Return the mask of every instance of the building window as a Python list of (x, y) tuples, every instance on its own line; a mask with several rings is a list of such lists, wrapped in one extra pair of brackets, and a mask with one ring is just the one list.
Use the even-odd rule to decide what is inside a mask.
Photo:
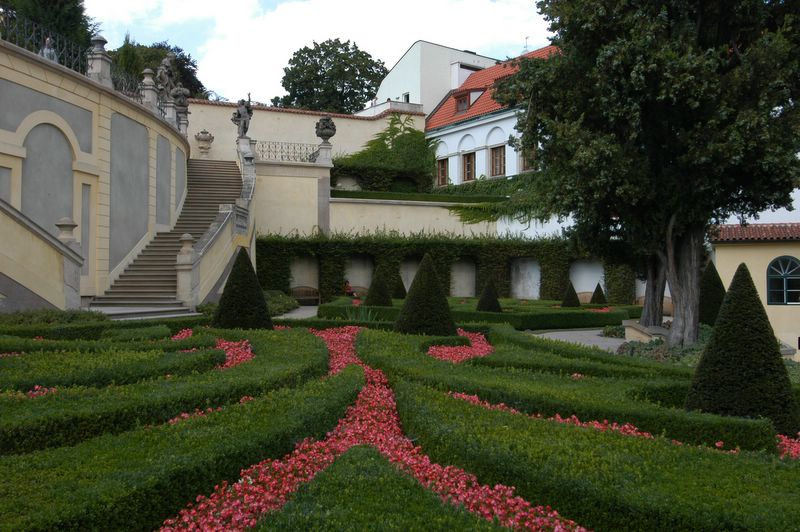
[(767, 280), (768, 304), (800, 304), (800, 261), (794, 257), (782, 256), (772, 261), (768, 267), (767, 272)]
[(469, 105), (468, 100), (468, 96), (463, 96), (456, 98), (456, 113), (463, 113), (467, 111)]
[(475, 152), (462, 155), (462, 181), (464, 182), (471, 181), (475, 179)]
[(491, 170), (490, 174), (492, 177), (505, 175), (506, 171), (505, 152), (505, 145), (491, 148)]
[(402, 101), (406, 103), (409, 103), (410, 101), (410, 94), (408, 93), (404, 93), (402, 96)]
[(437, 160), (437, 183), (439, 186), (443, 186), (447, 185), (449, 181), (448, 168), (448, 164), (449, 162), (447, 158)]

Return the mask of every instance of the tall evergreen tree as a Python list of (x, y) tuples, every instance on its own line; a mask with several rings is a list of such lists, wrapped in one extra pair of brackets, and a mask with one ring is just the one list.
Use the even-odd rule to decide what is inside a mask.
[(83, 0), (7, 0), (11, 7), (16, 10), (17, 14), (45, 27), (49, 31), (57, 33), (81, 46), (89, 48), (92, 34), (98, 27), (86, 13)]
[(380, 264), (375, 270), (364, 304), (368, 306), (392, 306), (391, 292), (389, 287), (390, 279), (390, 273), (386, 264)]
[(700, 282), (699, 309), (699, 323), (705, 324), (711, 326), (715, 324), (718, 314), (726, 293), (723, 283), (713, 262), (709, 261)]
[(722, 304), (710, 339), (697, 367), (686, 401), (686, 408), (723, 415), (750, 417), (765, 417), (770, 419), (779, 433), (794, 436), (800, 429), (800, 413), (780, 350), (767, 316), (749, 272), (745, 264), (741, 264), (737, 270)]
[(436, 272), (433, 260), (430, 254), (426, 254), (421, 261), (419, 268), (395, 323), (395, 330), (402, 333), (411, 334), (421, 334), (439, 336), (451, 336), (456, 335), (456, 327), (452, 317), (447, 299)]
[(272, 329), (272, 324), (264, 296), (246, 249), (240, 247), (212, 321), (213, 326), (224, 328), (260, 329)]

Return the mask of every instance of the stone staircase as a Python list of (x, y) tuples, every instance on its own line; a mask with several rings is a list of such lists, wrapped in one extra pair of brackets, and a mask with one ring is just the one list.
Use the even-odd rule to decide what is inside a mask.
[(218, 213), (220, 204), (235, 203), (241, 192), (242, 179), (237, 164), (232, 161), (221, 161), (190, 159), (187, 170), (187, 195), (181, 212), (174, 227), (170, 231), (158, 233), (124, 271), (105, 294), (94, 299), (90, 308), (107, 314), (114, 319), (124, 319), (179, 316), (190, 314), (190, 310), (180, 301), (176, 299), (177, 283), (176, 268), (176, 257), (181, 245), (179, 241), (182, 234), (190, 233), (196, 241), (206, 232)]

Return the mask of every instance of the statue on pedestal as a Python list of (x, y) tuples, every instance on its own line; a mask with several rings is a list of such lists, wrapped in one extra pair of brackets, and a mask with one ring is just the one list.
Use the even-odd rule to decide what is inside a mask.
[(50, 36), (45, 38), (44, 46), (39, 50), (38, 55), (46, 59), (51, 61), (58, 62), (58, 57), (56, 52), (53, 46), (53, 42)]
[(233, 114), (231, 120), (234, 123), (238, 126), (238, 137), (241, 138), (245, 137), (249, 128), (249, 124), (253, 114), (253, 111), (251, 103), (250, 93), (248, 93), (248, 98), (246, 102), (244, 99), (239, 100), (237, 109)]
[(171, 96), (172, 91), (175, 87), (175, 75), (172, 65), (175, 55), (171, 52), (169, 52), (158, 67), (156, 73), (155, 79), (159, 93), (159, 97), (163, 100)]

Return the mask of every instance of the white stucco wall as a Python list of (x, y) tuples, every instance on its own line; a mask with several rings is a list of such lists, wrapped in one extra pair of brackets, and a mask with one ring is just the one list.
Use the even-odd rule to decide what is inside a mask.
[(409, 93), (410, 103), (419, 103), (423, 105), (423, 112), (429, 114), (448, 92), (451, 88), (451, 63), (458, 62), (479, 68), (487, 68), (495, 65), (496, 59), (424, 41), (416, 41), (391, 69), (380, 85), (376, 97), (377, 102), (383, 102), (388, 99), (401, 100), (403, 93)]
[(532, 258), (519, 258), (513, 260), (511, 264), (511, 297), (519, 299), (539, 299), (540, 291), (541, 268), (538, 262)]

